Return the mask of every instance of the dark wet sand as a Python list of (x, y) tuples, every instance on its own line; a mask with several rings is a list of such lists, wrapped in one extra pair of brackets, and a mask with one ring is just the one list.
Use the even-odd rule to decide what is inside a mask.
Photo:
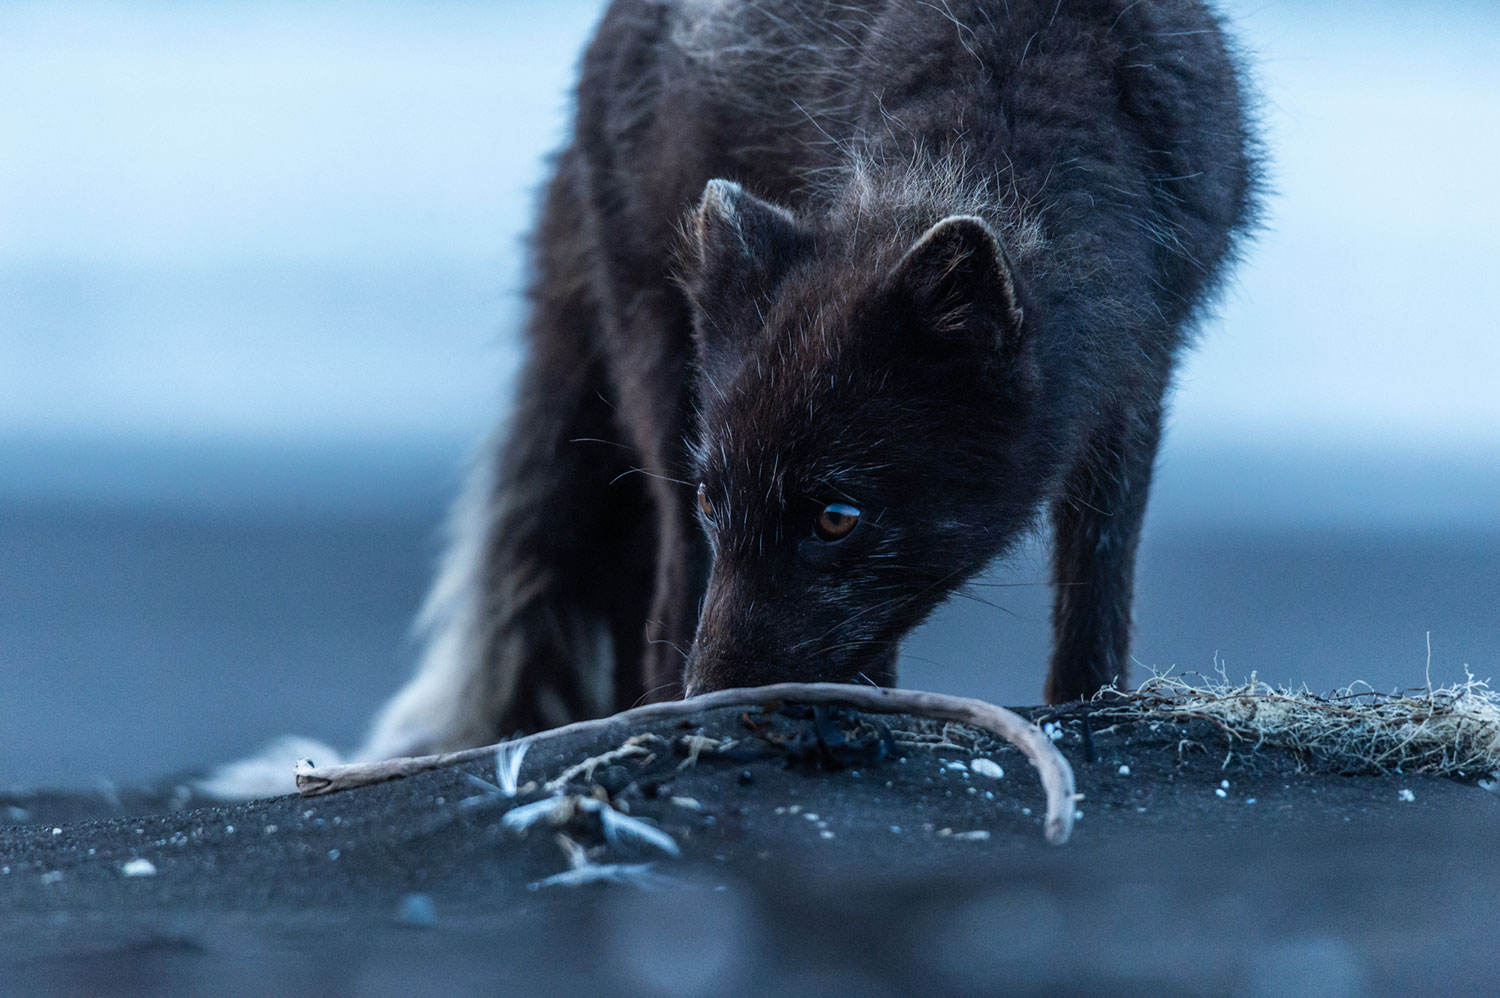
[[(510, 802), (460, 806), (475, 790), (456, 769), (321, 798), (289, 798), (161, 813), (161, 798), (39, 795), (8, 798), (33, 824), (0, 829), (0, 964), (16, 994), (748, 994), (1029, 993), (1303, 995), (1485, 993), (1495, 981), (1500, 797), (1461, 781), (1413, 776), (1312, 775), (1279, 749), (1231, 756), (1215, 728), (1133, 725), (1092, 733), (1092, 760), (1076, 719), (1058, 743), (1077, 768), (1082, 814), (1069, 845), (1047, 847), (1037, 821), (1044, 797), (1031, 767), (1009, 747), (955, 737), (962, 749), (882, 742), (844, 714), (822, 721), (777, 715), (770, 742), (734, 711), (717, 711), (692, 728), (658, 724), (657, 758), (600, 769), (592, 779), (675, 837), (683, 856), (608, 846), (587, 819), (566, 829), (601, 862), (649, 863), (666, 885), (529, 888), (569, 867), (550, 827), (519, 834), (499, 824)], [(622, 743), (624, 730), (540, 746), (525, 760), (523, 783)], [(684, 767), (682, 738), (699, 733), (742, 740), (740, 758), (705, 754)], [(999, 780), (944, 767), (974, 749), (1005, 768)], [(154, 864), (155, 876), (124, 877), (122, 865), (138, 856)], [(826, 747), (839, 731), (854, 733), (853, 745)], [(988, 832), (982, 841), (944, 833)], [(487, 764), (464, 769), (491, 778)], [(887, 718), (896, 733), (914, 726)]]

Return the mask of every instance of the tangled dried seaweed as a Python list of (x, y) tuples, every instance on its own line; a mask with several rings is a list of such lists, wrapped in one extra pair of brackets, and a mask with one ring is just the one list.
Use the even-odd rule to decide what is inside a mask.
[(1095, 701), (1091, 714), (1098, 719), (1133, 720), (1207, 721), (1219, 727), (1232, 742), (1250, 742), (1250, 751), (1267, 744), (1297, 752), (1315, 769), (1343, 774), (1410, 772), (1441, 776), (1480, 775), (1500, 771), (1500, 693), (1471, 675), (1462, 684), (1384, 694), (1359, 682), (1323, 697), (1303, 690), (1277, 689), (1254, 678), (1239, 686), (1221, 679), (1194, 685), (1179, 677), (1155, 675), (1130, 694), (1108, 693)]

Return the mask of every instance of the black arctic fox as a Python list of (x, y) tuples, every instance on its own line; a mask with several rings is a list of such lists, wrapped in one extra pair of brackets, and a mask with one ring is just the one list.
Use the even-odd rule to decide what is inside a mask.
[(378, 720), (365, 755), (453, 748), (686, 692), (795, 679), (892, 681), (902, 636), (1048, 512), (1054, 533), (1055, 646), (1044, 695), (1060, 702), (1126, 679), (1134, 560), (1172, 368), (1254, 215), (1257, 167), (1239, 70), (1213, 13), (1193, 0), (615, 0), (583, 59), (574, 131), (551, 180), (534, 240), (527, 360), (515, 409), (459, 513), (449, 559), (428, 606), (428, 659)]

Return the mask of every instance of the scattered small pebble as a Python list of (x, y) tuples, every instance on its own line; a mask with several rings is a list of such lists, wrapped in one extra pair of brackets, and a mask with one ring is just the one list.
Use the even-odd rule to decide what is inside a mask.
[(64, 831), (59, 827), (53, 827), (51, 830), (51, 834), (54, 836), (60, 836)]
[(1032, 812), (1029, 807), (1022, 807), (1022, 814), (1025, 816), (1031, 816)]
[(774, 809), (774, 814), (778, 815), (782, 815), (786, 813), (787, 809), (783, 806), (779, 806)]
[(336, 848), (329, 850), (327, 854), (329, 861), (335, 861), (339, 859), (341, 855), (341, 851)]
[(1075, 810), (1073, 817), (1075, 821), (1080, 821), (1084, 818), (1084, 813), (1080, 810)]
[(694, 798), (683, 796), (672, 796), (669, 801), (674, 805), (689, 810), (697, 812), (701, 812), (703, 808), (702, 804)]
[(1253, 797), (1250, 797), (1245, 800), (1245, 804), (1253, 804), (1257, 803), (1257, 798)]
[(829, 830), (825, 829), (819, 832), (821, 838), (827, 840), (835, 838), (835, 833)]
[(819, 815), (814, 812), (807, 812), (802, 815), (806, 821), (815, 822), (819, 820)]
[(225, 827), (226, 834), (235, 834), (235, 825), (230, 824)]
[(1063, 735), (1062, 727), (1052, 722), (1046, 722), (1043, 727), (1043, 731), (1051, 741), (1055, 741), (1060, 740)]
[(9, 875), (12, 869), (7, 865), (0, 868), (0, 875)]
[(977, 795), (977, 788), (971, 786), (967, 788), (967, 793), (970, 795)]
[(1227, 798), (1227, 794), (1226, 790), (1222, 788), (1215, 789), (1215, 793), (1218, 798), (1222, 799)]
[(431, 896), (425, 893), (410, 893), (403, 896), (398, 905), (396, 916), (397, 922), (403, 925), (419, 928), (428, 928), (436, 924), (437, 912), (435, 904)]
[(974, 759), (970, 767), (974, 773), (994, 779), (1000, 779), (1004, 777), (1004, 769), (992, 760), (986, 758)]
[(1123, 776), (1128, 776), (1132, 773), (1129, 765), (1121, 764), (1118, 769), (1118, 775)]
[(1398, 793), (1399, 800), (1406, 802), (1414, 802), (1416, 798), (1412, 790), (1403, 788)]
[(40, 882), (45, 885), (55, 884), (61, 881), (64, 875), (62, 871), (50, 871), (41, 875)]
[(952, 839), (958, 841), (986, 841), (991, 838), (989, 830), (973, 830), (966, 832), (951, 834)]
[(964, 762), (955, 760), (946, 764), (945, 768), (950, 770), (967, 772), (968, 767)]
[(1221, 781), (1220, 788), (1226, 790), (1230, 788), (1230, 782), (1226, 779)]
[[(889, 825), (889, 831), (893, 834), (902, 834), (902, 827), (898, 825)], [(8, 873), (10, 868), (6, 867), (4, 872)]]
[(793, 814), (798, 814), (801, 810), (801, 805), (792, 805), (787, 808), (788, 813)]
[(122, 875), (129, 877), (146, 877), (155, 876), (158, 872), (156, 866), (149, 860), (143, 857), (136, 857), (123, 864), (121, 868)]

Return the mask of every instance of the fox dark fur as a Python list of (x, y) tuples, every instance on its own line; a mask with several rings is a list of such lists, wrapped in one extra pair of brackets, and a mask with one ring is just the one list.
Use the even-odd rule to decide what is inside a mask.
[(534, 238), (526, 360), (513, 413), (476, 477), (430, 607), (428, 660), (377, 723), (368, 755), (453, 748), (683, 693), (785, 680), (894, 681), (897, 643), (939, 604), (1048, 514), (1054, 540), (1054, 648), (1044, 696), (1060, 702), (1127, 680), (1134, 562), (1172, 370), (1255, 215), (1256, 150), (1240, 68), (1214, 14), (1197, 0), (615, 0), (583, 58), (573, 135), (557, 161)]

